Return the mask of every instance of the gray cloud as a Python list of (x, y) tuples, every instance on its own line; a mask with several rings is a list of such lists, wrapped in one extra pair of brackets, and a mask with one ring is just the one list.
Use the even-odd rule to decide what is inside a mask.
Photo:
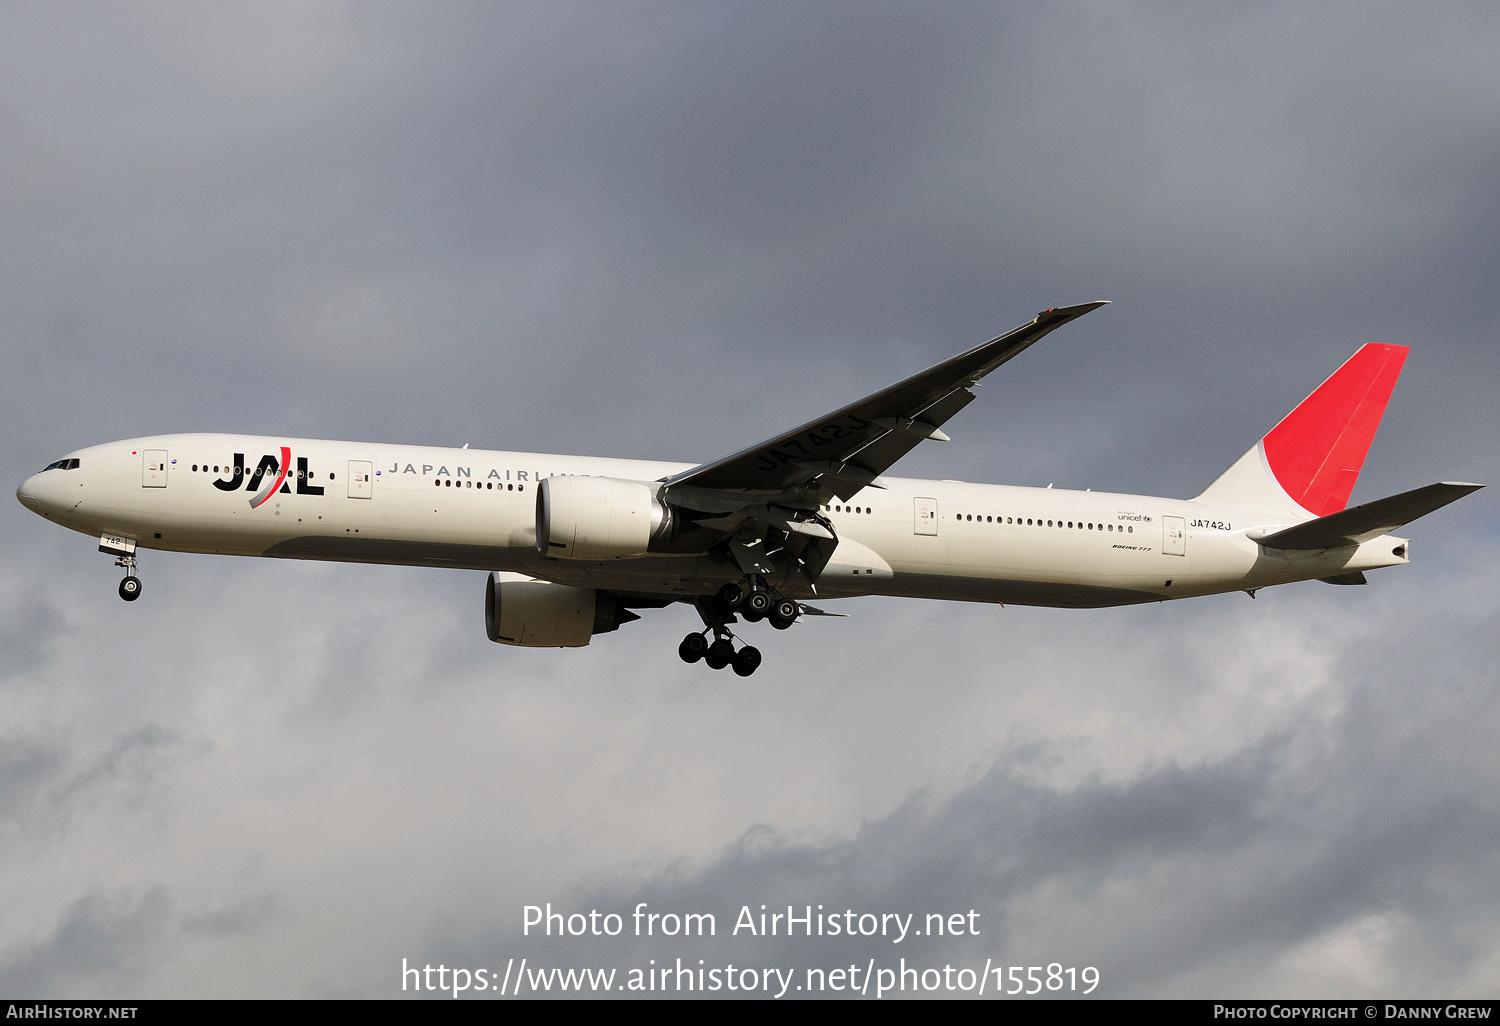
[(129, 983), (161, 950), (160, 943), (167, 926), (169, 901), (161, 889), (153, 889), (137, 896), (86, 895), (67, 908), (53, 930), (37, 944), (29, 944), (7, 958), (0, 955), (0, 978), (9, 994), (110, 994), (129, 988)]
[[(1421, 675), (1420, 702), (1364, 678), (1364, 659), (1348, 649), (1333, 677), (1286, 710), (1278, 728), (1220, 756), (1184, 764), (1173, 758), (1120, 777), (1092, 773), (1074, 785), (1039, 782), (1036, 746), (1023, 745), (953, 791), (919, 791), (848, 836), (801, 838), (758, 824), (704, 860), (681, 860), (584, 888), (555, 903), (560, 912), (614, 911), (625, 917), (627, 939), (529, 941), (525, 947), (541, 965), (638, 967), (688, 954), (722, 964), (834, 967), (854, 963), (982, 966), (984, 958), (1065, 949), (1101, 969), (1110, 996), (1301, 994), (1388, 992), (1384, 973), (1408, 958), (1422, 978), (1414, 993), (1482, 993), (1488, 973), (1486, 927), (1477, 912), (1492, 903), (1499, 811), (1489, 799), (1492, 761), (1462, 743), (1463, 721), (1477, 713), (1472, 675), (1445, 669)], [(980, 910), (980, 938), (937, 939), (760, 938), (732, 930), (743, 905), (770, 910), (918, 913)], [(629, 913), (642, 901), (649, 911), (713, 913), (718, 927), (715, 941), (634, 940)], [(453, 964), (476, 964), (516, 945), (516, 909), (506, 930), (452, 954)], [(1190, 674), (1200, 694), (1223, 693), (1233, 672), (1223, 665)], [(1369, 935), (1363, 963), (1339, 964), (1348, 933)], [(1405, 673), (1430, 654), (1422, 646), (1389, 675), (1403, 687), (1417, 683)], [(1447, 757), (1416, 749), (1440, 735), (1458, 749)], [(1346, 695), (1330, 715), (1309, 715), (1331, 691)], [(1430, 928), (1437, 920), (1455, 924), (1454, 936), (1435, 945)], [(1283, 975), (1276, 959), (1297, 950), (1304, 963)], [(1371, 714), (1392, 703), (1409, 707), (1406, 715)]]

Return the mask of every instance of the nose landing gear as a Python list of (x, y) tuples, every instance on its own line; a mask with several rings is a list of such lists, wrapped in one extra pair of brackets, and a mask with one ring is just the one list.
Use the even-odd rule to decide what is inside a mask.
[(135, 575), (136, 559), (133, 551), (116, 556), (115, 565), (122, 568), (126, 571), (126, 575), (119, 585), (118, 592), (121, 598), (126, 601), (134, 601), (140, 597), (142, 586), (140, 579)]
[(118, 593), (124, 601), (135, 601), (140, 595), (142, 588), (141, 582), (134, 572), (136, 565), (136, 543), (133, 539), (107, 533), (99, 538), (99, 551), (115, 557), (115, 566), (123, 568), (127, 574), (119, 586)]

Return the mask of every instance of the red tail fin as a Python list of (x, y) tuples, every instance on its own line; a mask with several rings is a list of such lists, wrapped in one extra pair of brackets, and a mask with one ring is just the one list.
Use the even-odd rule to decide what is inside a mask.
[(1287, 494), (1305, 509), (1321, 517), (1344, 509), (1407, 356), (1407, 346), (1373, 343), (1364, 346), (1263, 438), (1264, 454), (1271, 471)]
[(1310, 514), (1321, 517), (1344, 510), (1408, 353), (1405, 346), (1375, 343), (1365, 345), (1196, 499), (1270, 512), (1284, 511), (1300, 518)]

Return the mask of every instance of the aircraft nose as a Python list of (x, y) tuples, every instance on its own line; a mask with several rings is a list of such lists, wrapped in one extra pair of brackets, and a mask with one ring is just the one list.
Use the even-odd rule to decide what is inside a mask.
[(16, 494), (19, 501), (27, 508), (41, 516), (52, 518), (61, 510), (63, 497), (58, 486), (60, 482), (55, 480), (57, 475), (54, 471), (51, 475), (37, 474), (30, 477), (17, 488)]
[(38, 475), (33, 475), (21, 484), (15, 492), (20, 503), (34, 512), (41, 512), (40, 506), (41, 502), (38, 487)]

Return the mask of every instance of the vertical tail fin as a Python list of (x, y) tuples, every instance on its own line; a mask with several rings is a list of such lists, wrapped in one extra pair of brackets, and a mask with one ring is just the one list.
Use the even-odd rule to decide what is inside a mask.
[(1409, 347), (1371, 342), (1357, 352), (1199, 496), (1195, 501), (1244, 507), (1301, 518), (1325, 516), (1345, 508), (1405, 360)]

